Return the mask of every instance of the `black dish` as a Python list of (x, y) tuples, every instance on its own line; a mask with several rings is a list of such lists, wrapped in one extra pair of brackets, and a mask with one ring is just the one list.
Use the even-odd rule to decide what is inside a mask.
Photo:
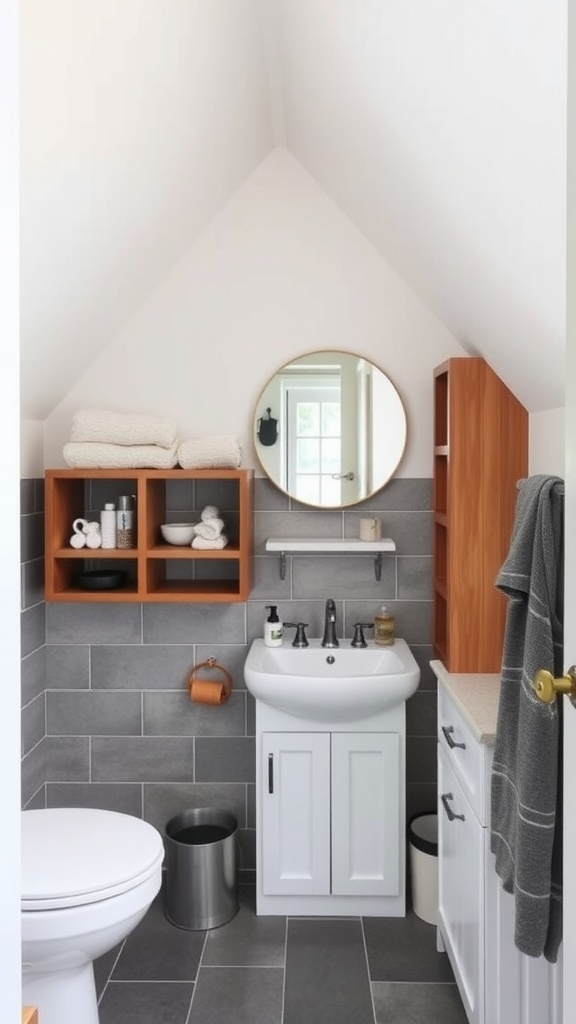
[(119, 570), (112, 570), (103, 569), (99, 570), (85, 571), (76, 575), (75, 580), (76, 584), (83, 589), (90, 590), (107, 590), (117, 588), (125, 584), (128, 576), (127, 572)]

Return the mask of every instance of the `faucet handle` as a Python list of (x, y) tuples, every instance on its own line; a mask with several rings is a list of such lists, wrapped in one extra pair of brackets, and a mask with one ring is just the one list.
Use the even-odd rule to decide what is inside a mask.
[(309, 646), (309, 643), (306, 636), (305, 631), (309, 624), (302, 622), (295, 623), (289, 622), (285, 622), (283, 627), (296, 628), (296, 634), (291, 646), (302, 648)]
[(351, 646), (355, 648), (365, 648), (367, 645), (364, 635), (364, 629), (373, 628), (374, 624), (372, 623), (366, 623), (358, 622), (354, 624), (354, 636), (351, 642)]

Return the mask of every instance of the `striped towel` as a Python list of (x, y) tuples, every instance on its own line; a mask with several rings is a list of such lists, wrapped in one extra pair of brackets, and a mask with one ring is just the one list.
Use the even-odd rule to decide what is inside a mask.
[(497, 729), (491, 780), (491, 848), (496, 858), (496, 870), (506, 891), (515, 894), (515, 944), (523, 953), (556, 962), (561, 937), (562, 899), (560, 759), (560, 702), (545, 704), (538, 699), (531, 683), (540, 667), (557, 674), (562, 674), (563, 650), (563, 483), (559, 478), (539, 475), (520, 481), (515, 520), (509, 552), (495, 583), (508, 597)]

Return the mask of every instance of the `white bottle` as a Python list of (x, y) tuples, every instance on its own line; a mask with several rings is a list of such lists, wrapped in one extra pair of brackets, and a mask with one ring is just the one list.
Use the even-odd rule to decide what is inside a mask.
[(116, 518), (115, 505), (112, 503), (107, 503), (100, 514), (101, 524), (101, 547), (109, 549), (116, 548)]
[(282, 644), (283, 630), (283, 625), (277, 613), (277, 606), (266, 606), (269, 610), (270, 614), (264, 625), (264, 644), (269, 647), (280, 647)]

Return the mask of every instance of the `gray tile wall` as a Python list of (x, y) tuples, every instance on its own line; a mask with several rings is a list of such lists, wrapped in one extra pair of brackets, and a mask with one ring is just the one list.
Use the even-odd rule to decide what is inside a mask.
[(22, 800), (24, 806), (43, 806), (45, 801), (46, 766), (45, 761), (45, 616), (44, 589), (44, 480), (25, 479), (21, 481), (21, 634), (21, 686)]
[[(255, 869), (255, 799), (254, 705), (243, 681), (243, 664), (249, 642), (262, 634), (266, 603), (277, 603), (283, 620), (309, 622), (309, 636), (321, 634), (325, 599), (330, 595), (337, 603), (339, 636), (351, 637), (354, 621), (370, 621), (383, 601), (395, 614), (397, 634), (407, 639), (422, 669), (422, 685), (408, 704), (407, 785), (408, 814), (435, 808), (436, 748), (435, 679), (428, 665), (431, 655), (432, 541), (431, 480), (396, 480), (369, 501), (348, 511), (314, 511), (292, 503), (265, 480), (256, 481), (256, 569), (254, 590), (247, 604), (79, 604), (38, 602), (41, 561), (41, 483), (24, 480), (23, 529), (23, 683), (24, 803), (99, 806), (140, 815), (160, 827), (186, 806), (226, 807), (236, 813), (241, 831), (244, 872)], [(288, 556), (285, 580), (280, 579), (278, 555), (264, 552), (267, 536), (357, 537), (359, 517), (369, 511), (382, 517), (384, 534), (396, 540), (396, 553), (384, 556), (381, 581), (375, 580), (373, 556)], [(220, 708), (192, 704), (185, 688), (191, 667), (213, 655), (235, 680), (232, 698)], [(188, 506), (180, 490), (171, 499), (172, 518), (180, 518)], [(215, 503), (224, 495), (211, 494), (204, 499)]]

